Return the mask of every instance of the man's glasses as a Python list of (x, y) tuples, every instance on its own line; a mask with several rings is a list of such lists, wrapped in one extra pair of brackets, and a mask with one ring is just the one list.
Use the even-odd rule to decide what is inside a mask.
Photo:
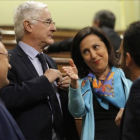
[(51, 25), (55, 25), (55, 22), (51, 21), (52, 20), (48, 21), (47, 21), (39, 19), (33, 19), (31, 20), (36, 20), (41, 22), (47, 26), (49, 27)]
[(11, 54), (1, 53), (0, 51), (0, 54), (5, 55), (8, 59), (9, 62), (11, 58)]

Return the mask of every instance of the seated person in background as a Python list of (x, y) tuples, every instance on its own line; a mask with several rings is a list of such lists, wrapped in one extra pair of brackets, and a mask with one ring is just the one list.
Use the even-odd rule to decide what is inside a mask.
[[(11, 115), (6, 108), (4, 104), (0, 98), (0, 140), (25, 140), (24, 136), (23, 135), (15, 121)], [(11, 67), (11, 66), (8, 61), (8, 59), (9, 61), (11, 56), (7, 53), (7, 52), (3, 44), (0, 41), (0, 89), (9, 84), (9, 80), (7, 78), (8, 69), (12, 68)]]
[[(97, 12), (94, 17), (93, 20), (93, 26), (96, 26), (102, 29), (106, 34), (110, 40), (113, 46), (114, 50), (115, 54), (117, 49), (118, 50), (120, 46), (121, 40), (120, 38), (114, 30), (115, 25), (115, 21), (116, 19), (114, 14), (110, 11), (106, 10), (102, 10), (102, 11)], [(50, 52), (55, 52), (66, 51), (70, 51), (71, 49), (71, 44), (73, 39), (71, 39), (73, 38), (69, 39), (59, 42), (57, 42), (49, 46), (48, 47), (47, 51)], [(115, 55), (116, 57), (116, 54)]]
[(121, 39), (118, 35), (114, 30), (115, 24), (115, 20), (116, 20), (115, 16), (111, 11), (107, 10), (104, 10), (97, 12), (94, 17), (93, 22), (93, 26), (96, 26), (100, 28), (105, 32), (112, 44), (114, 49), (115, 55), (116, 57), (116, 52), (119, 48), (121, 43)]
[(53, 52), (51, 53), (56, 52), (69, 52), (71, 48), (71, 43), (72, 45), (73, 38), (71, 38), (66, 40), (58, 42), (57, 42), (53, 44), (48, 46), (47, 51), (48, 52), (50, 53)]
[(128, 100), (125, 107), (122, 119), (121, 128), (121, 140), (140, 140), (140, 76), (139, 78), (140, 74), (140, 21), (139, 21), (131, 24), (127, 29), (124, 34), (124, 37), (120, 48), (119, 51), (121, 54), (121, 66), (125, 73), (126, 77), (133, 81), (134, 81), (131, 88)]
[(112, 46), (109, 40), (105, 34), (100, 28), (94, 27), (86, 27), (77, 33), (77, 34), (74, 38), (72, 45), (72, 49), (71, 53), (72, 59), (70, 59), (70, 66), (64, 67), (62, 68), (71, 79), (69, 91), (69, 110), (74, 117), (83, 117), (82, 124), (82, 129), (81, 140), (119, 140), (119, 127), (115, 123), (115, 117), (116, 119), (116, 123), (119, 125), (122, 114), (128, 95), (131, 84), (131, 82), (125, 78), (123, 71), (117, 67), (116, 61), (114, 55)]

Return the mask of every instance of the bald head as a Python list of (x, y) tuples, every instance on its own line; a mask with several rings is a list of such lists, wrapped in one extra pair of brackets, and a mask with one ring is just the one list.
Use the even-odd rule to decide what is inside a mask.
[(8, 61), (8, 53), (3, 44), (0, 42), (0, 88), (1, 88), (8, 85), (9, 84), (9, 80), (7, 78), (8, 69), (12, 68), (11, 67)]
[(5, 48), (3, 44), (0, 42), (0, 49), (3, 48)]

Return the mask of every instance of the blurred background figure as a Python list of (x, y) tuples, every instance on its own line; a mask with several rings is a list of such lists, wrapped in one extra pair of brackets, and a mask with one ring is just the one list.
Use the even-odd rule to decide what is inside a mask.
[(133, 81), (134, 81), (131, 88), (128, 100), (125, 107), (124, 112), (122, 119), (121, 128), (121, 140), (139, 140), (140, 138), (140, 76), (140, 52), (140, 21), (139, 21), (131, 24), (127, 29), (124, 34), (124, 37), (120, 48), (119, 51), (121, 54), (121, 66), (125, 73), (126, 77)]
[(118, 50), (120, 46), (121, 42), (121, 39), (118, 34), (114, 31), (115, 23), (116, 19), (114, 14), (111, 11), (107, 10), (104, 10), (97, 12), (94, 17), (93, 22), (93, 26), (96, 26), (102, 29), (110, 40), (112, 44), (114, 49), (115, 55), (116, 57), (116, 50)]
[[(121, 39), (118, 34), (114, 31), (115, 23), (116, 19), (114, 14), (110, 11), (106, 10), (102, 10), (98, 12), (94, 15), (94, 16), (92, 25), (100, 28), (105, 32), (107, 36), (110, 40), (112, 44), (114, 49), (115, 55), (116, 57), (116, 50), (118, 50), (120, 46), (121, 40)], [(72, 39), (68, 39), (63, 41), (57, 42), (49, 46), (47, 51), (50, 52), (56, 52), (69, 51), (71, 50), (71, 46), (73, 39), (71, 38)]]

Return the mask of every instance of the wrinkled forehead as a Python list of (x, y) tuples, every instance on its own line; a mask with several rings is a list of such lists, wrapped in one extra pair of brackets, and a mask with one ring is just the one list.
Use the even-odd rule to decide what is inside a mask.
[(41, 16), (40, 17), (41, 19), (52, 20), (52, 18), (50, 12), (46, 7), (42, 12)]

